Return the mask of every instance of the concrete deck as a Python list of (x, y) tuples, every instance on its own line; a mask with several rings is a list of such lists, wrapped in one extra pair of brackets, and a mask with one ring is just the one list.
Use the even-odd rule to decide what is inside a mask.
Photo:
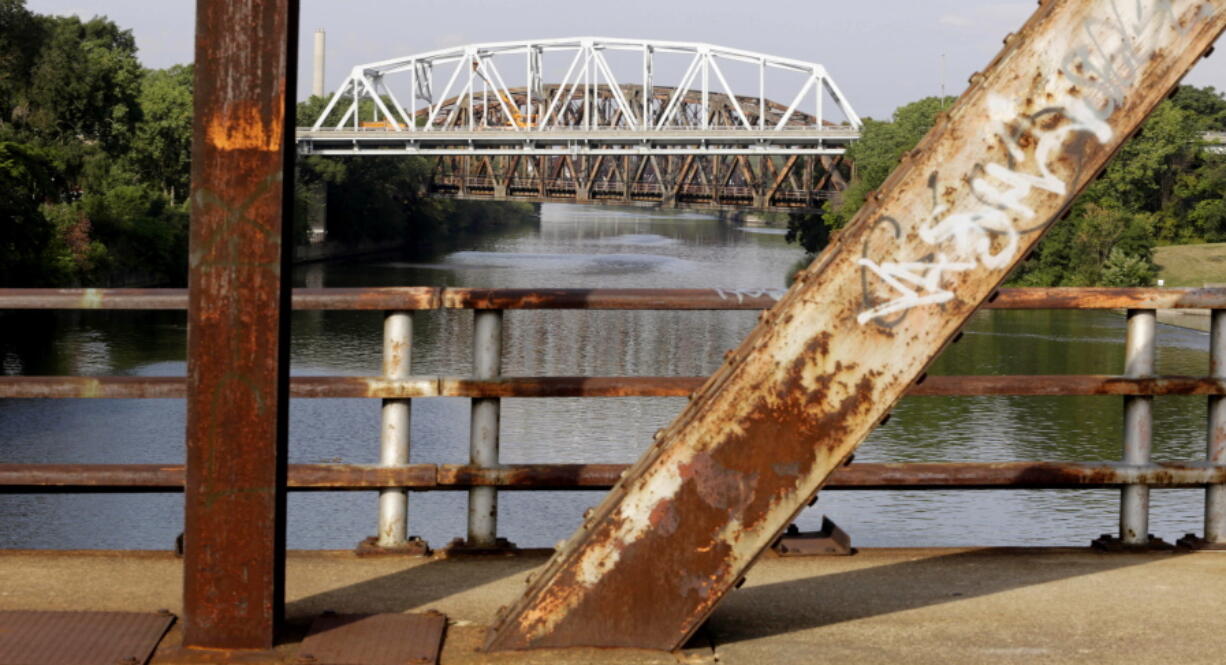
[[(475, 651), (497, 608), (518, 597), (528, 573), (545, 561), (545, 554), (442, 559), (391, 557), (360, 558), (343, 552), (292, 552), (288, 558), (288, 613), (292, 627), (286, 643), (258, 662), (295, 663), (300, 636), (311, 619), (326, 609), (341, 612), (400, 612), (438, 609), (451, 619), (441, 661), (445, 665), (500, 663), (711, 663), (731, 664), (902, 663), (1222, 663), (1226, 647), (1226, 552), (1143, 554), (1103, 554), (1081, 549), (1002, 550), (950, 549), (876, 549), (850, 557), (766, 558), (751, 571), (746, 585), (728, 596), (707, 624), (706, 633), (714, 645), (677, 654), (627, 650), (582, 650), (485, 655)], [(168, 553), (0, 551), (0, 609), (180, 611), (181, 562)], [(180, 634), (176, 626), (161, 645), (153, 663), (174, 663)]]

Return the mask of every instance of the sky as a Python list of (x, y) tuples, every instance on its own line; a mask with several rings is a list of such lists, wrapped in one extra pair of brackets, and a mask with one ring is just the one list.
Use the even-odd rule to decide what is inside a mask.
[[(961, 93), (970, 75), (984, 67), (1000, 48), (1003, 36), (1018, 29), (1038, 4), (1033, 0), (1022, 2), (993, 2), (981, 0), (773, 0), (764, 3), (741, 0), (532, 0), (528, 2), (481, 0), (418, 0), (414, 2), (302, 0), (299, 81), (300, 97), (310, 92), (313, 34), (319, 27), (327, 31), (327, 87), (333, 90), (353, 65), (469, 43), (592, 36), (704, 42), (823, 64), (860, 116), (887, 118), (896, 107), (928, 95)], [(154, 69), (192, 61), (193, 54), (194, 1), (188, 0), (26, 0), (30, 10), (45, 14), (104, 15), (134, 33), (143, 64)], [(1226, 52), (1201, 61), (1184, 82), (1226, 89)]]

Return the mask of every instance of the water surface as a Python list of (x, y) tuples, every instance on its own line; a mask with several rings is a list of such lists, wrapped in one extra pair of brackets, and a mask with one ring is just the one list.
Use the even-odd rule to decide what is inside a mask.
[[(752, 229), (700, 215), (546, 205), (539, 225), (477, 240), (453, 253), (423, 261), (398, 258), (307, 265), (296, 270), (299, 286), (409, 286), (777, 289), (801, 253), (774, 229)], [(1123, 399), (1115, 397), (906, 398), (856, 454), (859, 461), (932, 461), (1119, 460)], [(1079, 545), (1116, 528), (1118, 491), (828, 492), (800, 518), (801, 528), (814, 528), (827, 513), (861, 546), (1018, 545)], [(644, 312), (512, 311), (506, 315), (504, 375), (708, 375), (755, 323), (754, 312)], [(183, 460), (184, 404), (178, 400), (0, 400), (0, 460), (27, 463), (179, 463)], [(9, 312), (0, 314), (0, 370), (7, 374), (183, 375), (186, 314), (179, 312), (94, 312)], [(1124, 319), (1112, 312), (983, 311), (970, 322), (964, 338), (933, 366), (931, 374), (1109, 374), (1122, 372)], [(682, 398), (507, 399), (503, 401), (502, 458), (507, 462), (631, 462), (685, 405)], [(121, 495), (0, 495), (0, 547), (77, 548), (168, 548), (182, 528), (181, 496)], [(293, 372), (297, 374), (377, 375), (383, 322), (378, 312), (296, 312), (293, 319)], [(378, 458), (378, 400), (294, 400), (291, 405), (291, 462), (375, 463)], [(376, 497), (365, 493), (290, 494), (289, 545), (296, 548), (348, 548), (374, 532)], [(548, 546), (574, 531), (583, 510), (601, 498), (597, 492), (502, 493), (500, 533), (522, 546)], [(414, 401), (412, 462), (463, 463), (468, 459), (468, 399), (437, 398)], [(460, 375), (471, 372), (471, 312), (426, 312), (415, 315), (414, 373)], [(1155, 457), (1193, 460), (1204, 455), (1205, 398), (1169, 397), (1155, 403)], [(410, 530), (439, 546), (464, 533), (465, 497), (461, 492), (413, 495)], [(1201, 528), (1201, 492), (1193, 490), (1155, 490), (1151, 531), (1169, 540)], [(1207, 334), (1160, 325), (1159, 373), (1202, 375), (1207, 370)]]

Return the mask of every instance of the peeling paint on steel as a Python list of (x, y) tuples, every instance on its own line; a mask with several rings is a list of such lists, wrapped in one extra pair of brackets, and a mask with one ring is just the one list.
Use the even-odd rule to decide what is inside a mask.
[[(485, 646), (492, 650), (577, 646), (629, 646), (664, 649), (678, 648), (904, 393), (1058, 215), (1222, 31), (1225, 0), (1129, 3), (1112, 0), (1049, 0), (1038, 11), (841, 234), (773, 308), (527, 589), (526, 593), (493, 628)], [(778, 463), (796, 464), (796, 473), (779, 473)]]

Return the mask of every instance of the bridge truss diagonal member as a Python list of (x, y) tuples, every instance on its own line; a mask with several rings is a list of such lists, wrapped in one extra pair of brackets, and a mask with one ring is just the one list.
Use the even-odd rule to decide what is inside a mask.
[(629, 471), (492, 628), (485, 645), (490, 650), (580, 646), (674, 649), (680, 647), (881, 419), (1121, 145), (1212, 44), (1226, 24), (1226, 0), (1045, 0), (1018, 33), (1007, 38), (1002, 51), (864, 206), (846, 230), (811, 265)]

